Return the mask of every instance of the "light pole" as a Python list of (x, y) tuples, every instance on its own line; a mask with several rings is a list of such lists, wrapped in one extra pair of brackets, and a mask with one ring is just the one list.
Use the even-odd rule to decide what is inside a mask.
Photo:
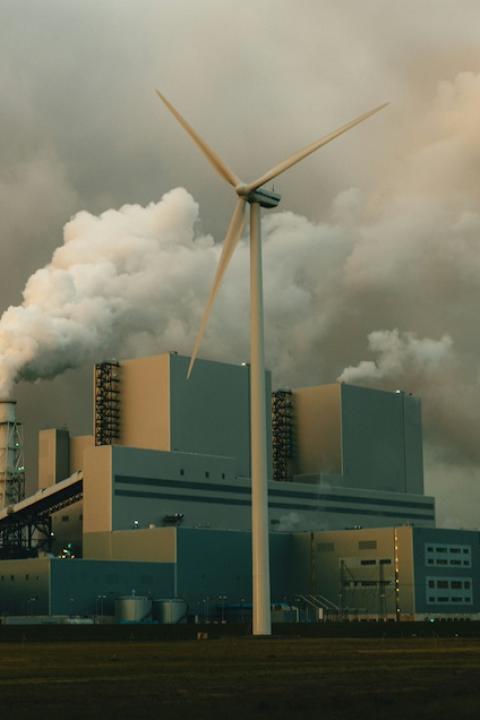
[(98, 606), (100, 606), (100, 624), (104, 623), (103, 622), (104, 601), (108, 597), (105, 595), (98, 595), (96, 599), (96, 614), (98, 614)]
[(219, 599), (221, 602), (221, 624), (225, 624), (224, 610), (225, 612), (225, 602), (228, 596), (224, 595), (219, 595)]

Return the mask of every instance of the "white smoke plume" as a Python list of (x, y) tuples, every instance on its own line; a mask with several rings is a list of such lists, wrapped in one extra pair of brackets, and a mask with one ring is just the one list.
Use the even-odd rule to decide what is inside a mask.
[(447, 335), (443, 336), (439, 341), (426, 338), (419, 339), (413, 333), (407, 332), (402, 334), (396, 329), (392, 331), (375, 331), (370, 333), (368, 337), (369, 350), (378, 355), (378, 359), (374, 361), (362, 361), (358, 366), (346, 368), (340, 376), (339, 381), (349, 383), (384, 380), (416, 375), (432, 376), (451, 354), (452, 348), (452, 339)]
[[(480, 74), (462, 73), (450, 81), (441, 82), (423, 105), (413, 98), (401, 110), (390, 108), (390, 122), (399, 134), (381, 140), (386, 145), (381, 184), (357, 188), (344, 187), (316, 222), (290, 212), (267, 213), (263, 219), (266, 311), (267, 360), (274, 373), (274, 382), (291, 386), (330, 382), (336, 378), (418, 393), (422, 398), (427, 442), (438, 460), (473, 466), (480, 461), (480, 380), (479, 369), (480, 341), (476, 330), (480, 293), (480, 146), (477, 139), (480, 122)], [(0, 319), (0, 394), (10, 393), (15, 380), (52, 377), (68, 368), (105, 357), (125, 357), (172, 349), (190, 353), (218, 257), (219, 245), (201, 231), (198, 205), (185, 190), (178, 188), (149, 206), (129, 205), (97, 215), (80, 212), (65, 226), (64, 244), (55, 251), (50, 264), (33, 274), (26, 285), (22, 304), (8, 309)], [(203, 348), (203, 356), (239, 362), (248, 358), (248, 247), (241, 242), (218, 300)], [(415, 113), (415, 133), (404, 121)]]

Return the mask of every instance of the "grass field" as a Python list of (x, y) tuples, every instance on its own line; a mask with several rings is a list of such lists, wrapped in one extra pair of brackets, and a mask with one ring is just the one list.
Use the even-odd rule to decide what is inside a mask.
[(472, 719), (480, 717), (480, 639), (462, 638), (425, 638), (381, 639), (283, 638), (261, 639), (241, 638), (140, 642), (136, 641), (47, 643), (23, 642), (0, 644), (0, 686), (1, 718), (9, 719), (41, 717), (48, 720), (87, 718), (140, 718), (318, 718), (322, 720), (352, 718), (399, 718)]

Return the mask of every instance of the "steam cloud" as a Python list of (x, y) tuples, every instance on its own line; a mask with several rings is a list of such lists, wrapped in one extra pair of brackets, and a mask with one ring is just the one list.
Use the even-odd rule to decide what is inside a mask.
[[(367, 192), (351, 187), (337, 195), (320, 224), (286, 211), (267, 215), (263, 219), (266, 310), (267, 358), (278, 384), (303, 385), (340, 380), (414, 392), (422, 396), (429, 451), (458, 463), (478, 462), (480, 458), (479, 429), (480, 385), (477, 319), (480, 296), (480, 153), (477, 134), (480, 123), (480, 75), (462, 73), (451, 82), (442, 82), (428, 111), (417, 120), (415, 136), (398, 141), (396, 168), (385, 173), (385, 185)], [(15, 380), (51, 377), (87, 361), (114, 356), (124, 357), (172, 349), (190, 353), (218, 257), (220, 246), (200, 230), (198, 206), (185, 189), (177, 188), (149, 206), (130, 205), (95, 216), (81, 211), (64, 228), (64, 244), (56, 250), (50, 263), (28, 279), (21, 306), (10, 307), (0, 319), (0, 395), (10, 394)], [(241, 243), (220, 295), (203, 348), (204, 356), (238, 362), (248, 357), (248, 247)]]

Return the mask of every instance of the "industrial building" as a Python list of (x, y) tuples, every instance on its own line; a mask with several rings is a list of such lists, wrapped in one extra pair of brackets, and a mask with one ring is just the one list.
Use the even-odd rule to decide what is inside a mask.
[[(39, 432), (38, 493), (0, 511), (0, 615), (96, 615), (101, 598), (102, 614), (112, 614), (115, 600), (125, 595), (184, 599), (193, 617), (215, 616), (219, 603), (240, 607), (251, 602), (249, 366), (198, 360), (190, 381), (186, 377), (189, 358), (174, 353), (96, 365), (93, 378), (94, 412), (91, 435), (71, 438), (67, 429), (50, 429)], [(404, 392), (393, 393), (342, 384), (272, 391), (269, 372), (265, 383), (272, 414), (268, 424), (269, 511), (273, 602), (320, 609), (336, 617), (422, 618), (429, 614), (473, 616), (478, 612), (478, 532), (436, 529), (434, 499), (424, 495), (420, 400)]]

